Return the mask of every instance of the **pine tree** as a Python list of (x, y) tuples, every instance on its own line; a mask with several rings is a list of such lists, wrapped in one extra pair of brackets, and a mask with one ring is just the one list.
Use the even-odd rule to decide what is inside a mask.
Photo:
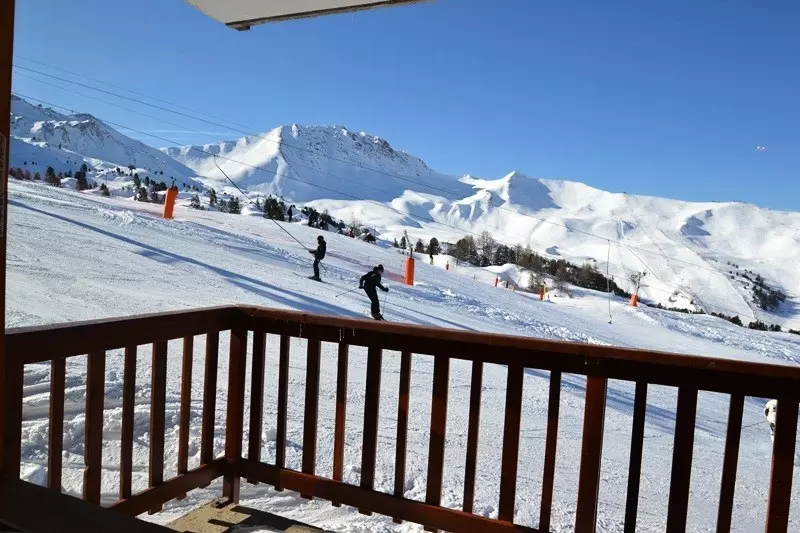
[(429, 255), (439, 255), (441, 252), (441, 246), (438, 240), (434, 236), (430, 241), (428, 246), (428, 250), (427, 250)]
[(422, 240), (423, 239), (418, 239), (418, 240), (415, 245), (414, 251), (418, 253), (424, 253), (425, 251), (425, 246)]
[(161, 199), (158, 193), (155, 189), (153, 189), (150, 194), (150, 202), (158, 204), (161, 203)]
[(404, 250), (407, 248), (407, 245), (405, 236), (402, 236), (398, 247)]
[(107, 197), (111, 196), (110, 195), (110, 192), (108, 188), (105, 183), (100, 184), (100, 188), (102, 196)]
[(76, 188), (78, 191), (82, 191), (86, 190), (90, 188), (87, 180), (86, 175), (83, 171), (78, 171), (75, 173), (76, 183)]
[(83, 163), (80, 168), (80, 171), (84, 173), (84, 174), (88, 174), (88, 168), (86, 164), (84, 163)]
[(61, 182), (56, 175), (54, 170), (52, 166), (47, 166), (45, 173), (45, 183), (52, 186), (59, 187), (61, 186)]
[(35, 172), (33, 177), (34, 181), (39, 181), (41, 180), (41, 176), (39, 172)]
[(396, 238), (394, 238), (393, 241), (393, 246), (394, 248), (398, 248), (399, 246), (398, 242)]
[(137, 191), (135, 198), (137, 201), (144, 202), (148, 202), (148, 196), (147, 191), (145, 187), (140, 187)]
[(216, 192), (213, 188), (210, 190), (209, 197), (209, 205), (213, 206), (217, 204), (217, 196)]
[(196, 194), (191, 197), (189, 206), (190, 208), (195, 209), (201, 210), (203, 209), (199, 196)]
[(229, 201), (228, 208), (228, 212), (232, 214), (241, 214), (241, 206), (238, 198), (234, 197)]
[(141, 186), (141, 181), (137, 172), (137, 174), (134, 175), (133, 180), (133, 186), (137, 189), (139, 189)]

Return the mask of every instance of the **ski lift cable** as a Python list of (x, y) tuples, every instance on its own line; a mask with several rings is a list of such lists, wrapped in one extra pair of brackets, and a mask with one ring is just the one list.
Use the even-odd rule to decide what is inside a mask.
[[(220, 171), (230, 183), (234, 185), (235, 188), (239, 190), (250, 203), (253, 204), (252, 200), (249, 197), (225, 172), (219, 165), (217, 162), (217, 157), (218, 156), (214, 155), (214, 162), (217, 167)], [(277, 220), (273, 219), (269, 219), (274, 222), (276, 226), (286, 233), (288, 235), (296, 242), (305, 249), (309, 249), (305, 245), (296, 238), (287, 230), (280, 225)]]

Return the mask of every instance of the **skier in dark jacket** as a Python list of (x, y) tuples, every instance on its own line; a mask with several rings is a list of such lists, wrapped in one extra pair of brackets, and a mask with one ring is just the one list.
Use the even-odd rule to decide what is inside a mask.
[(359, 288), (364, 290), (370, 299), (371, 303), (371, 317), (377, 320), (384, 320), (380, 312), (380, 307), (378, 298), (376, 288), (380, 288), (383, 292), (388, 292), (388, 288), (384, 287), (381, 283), (381, 277), (384, 271), (383, 265), (379, 264), (370, 272), (369, 272), (360, 278)]
[(319, 235), (317, 239), (318, 243), (316, 250), (308, 250), (314, 257), (313, 269), (314, 275), (308, 278), (317, 281), (321, 281), (319, 270), (319, 263), (324, 259), (326, 252), (326, 242), (323, 236)]

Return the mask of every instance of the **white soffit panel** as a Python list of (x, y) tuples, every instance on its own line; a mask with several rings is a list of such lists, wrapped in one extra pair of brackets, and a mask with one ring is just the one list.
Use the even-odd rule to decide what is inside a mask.
[(210, 17), (231, 27), (241, 30), (245, 30), (254, 25), (272, 21), (276, 21), (338, 13), (419, 2), (425, 0), (185, 0), (192, 5)]

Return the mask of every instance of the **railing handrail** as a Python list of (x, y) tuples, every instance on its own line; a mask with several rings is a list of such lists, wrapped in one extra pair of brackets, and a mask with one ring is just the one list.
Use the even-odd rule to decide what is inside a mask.
[[(500, 364), (519, 364), (523, 366), (586, 375), (593, 375), (673, 386), (694, 384), (698, 389), (725, 392), (744, 392), (749, 395), (770, 397), (781, 396), (797, 397), (800, 368), (784, 365), (593, 344), (478, 332), (323, 315), (253, 306), (226, 305), (185, 311), (178, 311), (20, 328), (6, 329), (6, 355), (19, 364), (39, 363), (84, 354), (94, 350), (107, 350), (200, 334), (213, 329), (224, 332), (236, 323), (251, 329), (258, 326), (272, 333), (286, 333), (301, 337), (313, 336), (322, 340), (364, 346), (372, 344), (380, 337), (381, 345), (388, 350), (409, 350), (415, 353)], [(486, 345), (504, 350), (490, 353), (485, 350)], [(474, 347), (485, 348), (476, 353)]]
[[(799, 397), (800, 367), (621, 347), (469, 331), (313, 314), (251, 306), (239, 306), (244, 327), (262, 329), (270, 332), (368, 347), (378, 341), (384, 349), (431, 355), (443, 355), (457, 359), (507, 365), (511, 364), (575, 374), (599, 376), (673, 386), (693, 385), (698, 389), (723, 392), (744, 392), (748, 395), (770, 397), (780, 396)], [(486, 345), (504, 350), (486, 352)], [(477, 352), (469, 349), (479, 346), (485, 348)]]
[(14, 361), (20, 364), (40, 363), (85, 354), (91, 351), (105, 351), (133, 345), (140, 345), (200, 334), (213, 330), (222, 331), (229, 329), (237, 311), (237, 306), (230, 305), (196, 309), (137, 315), (126, 317), (111, 318), (18, 328), (8, 328), (5, 333), (6, 349), (9, 358), (19, 358)]

